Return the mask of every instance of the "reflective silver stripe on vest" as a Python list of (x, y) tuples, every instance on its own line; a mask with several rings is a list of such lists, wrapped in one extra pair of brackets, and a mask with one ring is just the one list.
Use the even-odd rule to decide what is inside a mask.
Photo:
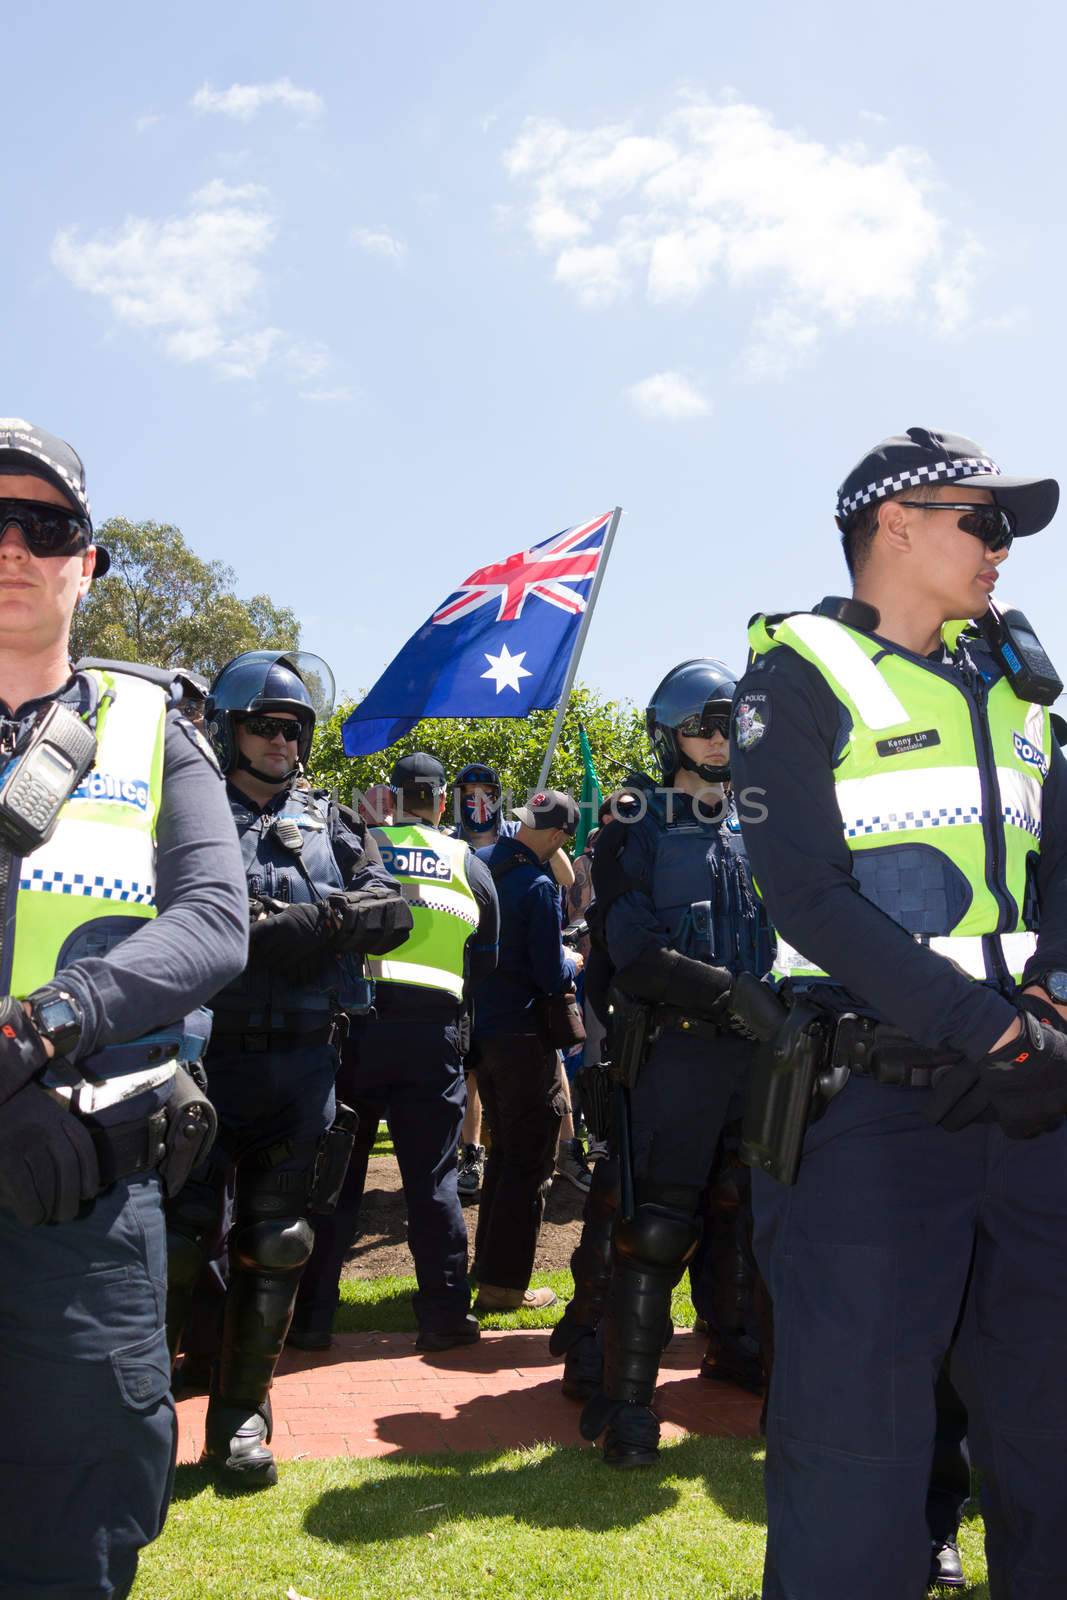
[[(990, 941), (997, 939), (1006, 969), (1014, 975), (1019, 976), (1036, 948), (1036, 934), (1027, 930), (983, 936), (913, 936), (916, 942), (923, 944), (936, 953), (952, 961), (969, 976), (981, 982), (996, 975), (987, 970), (986, 949)], [(780, 977), (827, 976), (815, 963), (779, 937), (773, 972)]]
[(835, 788), (846, 839), (860, 838), (885, 832), (901, 833), (959, 824), (980, 824), (982, 820), (982, 796), (980, 775), (975, 767), (940, 767), (897, 773), (876, 774), (837, 781)]
[(808, 614), (798, 614), (789, 618), (789, 626), (796, 635), (826, 667), (855, 705), (863, 721), (872, 729), (889, 728), (909, 721), (908, 712), (879, 671), (852, 636), (838, 623), (829, 618)]

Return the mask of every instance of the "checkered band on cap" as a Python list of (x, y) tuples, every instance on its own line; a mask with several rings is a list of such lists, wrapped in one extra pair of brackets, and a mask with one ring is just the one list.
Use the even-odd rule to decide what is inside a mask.
[(893, 475), (868, 485), (849, 496), (838, 496), (838, 515), (845, 520), (859, 509), (875, 500), (886, 498), (906, 488), (978, 475), (1000, 475), (1000, 468), (991, 459), (984, 457), (968, 457), (952, 460), (943, 460), (918, 466), (914, 469), (901, 468)]
[[(86, 515), (91, 519), (91, 509), (84, 485), (84, 473), (77, 478), (71, 471), (70, 467), (59, 460), (50, 452), (49, 445), (53, 443), (49, 435), (43, 438), (36, 432), (31, 424), (20, 418), (0, 418), (0, 449), (9, 448), (37, 459), (47, 466), (69, 487), (77, 504), (83, 507)], [(53, 441), (64, 446), (69, 452), (71, 458), (81, 464), (75, 452), (62, 441)]]

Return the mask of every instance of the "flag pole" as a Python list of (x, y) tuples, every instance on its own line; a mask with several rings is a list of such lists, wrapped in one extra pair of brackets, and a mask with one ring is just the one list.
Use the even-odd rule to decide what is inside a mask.
[(615, 506), (604, 541), (603, 552), (597, 568), (570, 662), (566, 679), (559, 702), (538, 780), (538, 790), (544, 790), (560, 737), (569, 700), (582, 652), (616, 532), (622, 515), (622, 507)]

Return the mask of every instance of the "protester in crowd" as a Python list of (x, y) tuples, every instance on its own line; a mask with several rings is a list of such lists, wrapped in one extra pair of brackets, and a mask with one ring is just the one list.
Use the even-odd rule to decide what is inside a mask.
[(166, 1275), (163, 1186), (173, 1193), (212, 1135), (210, 1108), (181, 1062), (184, 1027), (180, 1022), (241, 968), (246, 951), (247, 903), (240, 858), (216, 762), (200, 734), (178, 713), (171, 689), (122, 664), (71, 670), (68, 642), (75, 608), (109, 566), (107, 551), (95, 544), (82, 462), (70, 445), (19, 419), (0, 419), (0, 709), (6, 765), (2, 856), (7, 896), (4, 948), (10, 993), (0, 1001), (0, 1594), (15, 1598), (130, 1595), (140, 1552), (161, 1530), (170, 1498), (177, 1433), (162, 1317)]
[(301, 1274), (314, 1242), (308, 1212), (328, 1202), (340, 1183), (350, 1143), (350, 1120), (335, 1112), (336, 1039), (341, 1015), (370, 1005), (363, 954), (392, 948), (410, 931), (412, 917), (356, 817), (319, 792), (297, 786), (331, 677), (325, 663), (302, 652), (254, 651), (226, 664), (211, 686), (207, 715), (209, 735), (227, 779), (227, 793), (241, 848), (252, 911), (248, 964), (214, 999), (215, 1019), (207, 1064), (210, 1094), (221, 1128), (212, 1156), (168, 1209), (168, 1333), (172, 1361), (178, 1351), (191, 1293), (218, 1238), (226, 1190), (234, 1182), (234, 1215), (229, 1237), (229, 1274), (221, 1348), (208, 1405), (204, 1459), (238, 1487), (259, 1488), (276, 1482), (269, 1393)]
[(547, 1306), (556, 1300), (551, 1289), (529, 1289), (544, 1200), (565, 1105), (559, 1049), (566, 1023), (564, 999), (580, 966), (580, 958), (566, 953), (561, 942), (558, 892), (548, 864), (575, 833), (579, 818), (577, 803), (558, 791), (546, 791), (513, 813), (520, 825), (515, 838), (503, 837), (481, 853), (496, 883), (500, 900), (500, 953), (496, 972), (474, 987), (476, 1038), (482, 1099), (492, 1133), (474, 1251), (479, 1290), (475, 1311)]

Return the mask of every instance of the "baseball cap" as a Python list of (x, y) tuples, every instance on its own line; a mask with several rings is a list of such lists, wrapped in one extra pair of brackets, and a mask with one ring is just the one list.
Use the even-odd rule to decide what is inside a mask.
[(580, 808), (572, 798), (560, 791), (549, 790), (536, 793), (527, 805), (513, 809), (511, 814), (523, 825), (537, 830), (562, 829), (569, 835), (575, 835), (580, 819)]
[(414, 752), (397, 760), (392, 769), (389, 782), (393, 789), (409, 788), (419, 784), (427, 784), (442, 790), (446, 783), (445, 769), (437, 758), (425, 752)]
[(889, 437), (869, 451), (852, 470), (838, 489), (836, 521), (842, 532), (857, 510), (913, 487), (955, 482), (992, 490), (996, 503), (1015, 514), (1017, 537), (1033, 534), (1045, 527), (1056, 513), (1060, 486), (1055, 479), (1006, 476), (981, 445), (965, 437), (913, 426), (902, 435)]
[[(83, 461), (71, 445), (21, 418), (0, 418), (0, 470), (21, 471), (40, 477), (71, 498), (92, 526), (90, 503), (87, 496)], [(96, 545), (97, 554), (94, 578), (103, 576), (110, 568), (110, 555), (104, 546)]]

